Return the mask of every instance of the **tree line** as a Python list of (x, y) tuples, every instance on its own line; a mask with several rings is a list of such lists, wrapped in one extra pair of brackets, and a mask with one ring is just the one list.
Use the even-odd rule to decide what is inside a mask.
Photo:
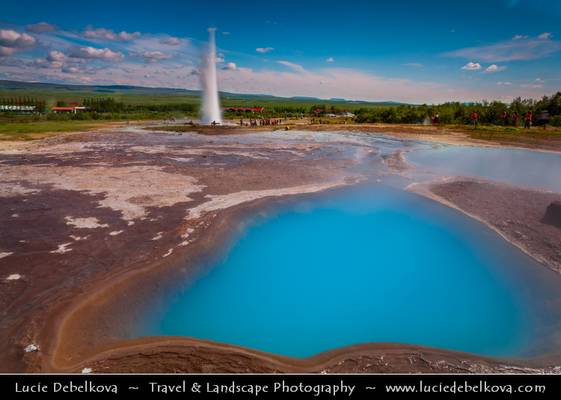
[(549, 124), (561, 127), (561, 91), (551, 96), (545, 96), (540, 100), (516, 98), (510, 103), (496, 101), (476, 103), (468, 103), (452, 102), (436, 105), (422, 105), (418, 106), (406, 105), (372, 108), (361, 108), (354, 110), (356, 122), (369, 123), (381, 122), (386, 123), (424, 123), (427, 119), (431, 120), (436, 114), (440, 123), (449, 124), (464, 124), (469, 123), (472, 112), (477, 112), (480, 123), (493, 124), (504, 124), (504, 115), (511, 116), (515, 113), (522, 119), (527, 112), (532, 112), (536, 123), (540, 123), (540, 115), (547, 113)]
[[(538, 100), (517, 98), (509, 103), (498, 101), (471, 103), (451, 102), (435, 105), (363, 105), (349, 104), (349, 108), (354, 115), (353, 121), (360, 123), (392, 123), (415, 124), (431, 122), (436, 115), (439, 123), (448, 124), (469, 124), (472, 112), (477, 112), (480, 124), (505, 124), (505, 115), (512, 116), (515, 112), (521, 120), (529, 110), (534, 114), (535, 123), (540, 124), (540, 114), (547, 112), (549, 125), (561, 126), (561, 91), (549, 96), (545, 96)], [(66, 116), (48, 114), (46, 118), (57, 119), (122, 119), (132, 115), (144, 118), (167, 116), (177, 113), (195, 116), (198, 112), (198, 105), (191, 103), (164, 103), (128, 104), (111, 97), (92, 97), (83, 99), (81, 105), (86, 107), (86, 111)], [(347, 105), (322, 103), (314, 104), (282, 104), (268, 104), (260, 115), (265, 118), (294, 117), (332, 113), (338, 114), (348, 110), (341, 108)], [(47, 109), (45, 101), (29, 96), (0, 98), (0, 105), (15, 106), (36, 106), (35, 113), (46, 113)], [(57, 101), (58, 106), (69, 105), (64, 101)], [(244, 111), (230, 114), (244, 116)]]
[(193, 104), (189, 103), (159, 104), (127, 104), (117, 101), (112, 98), (87, 98), (83, 100), (82, 105), (86, 107), (88, 111), (102, 113), (131, 113), (154, 112), (180, 112), (191, 113), (197, 111), (197, 107)]

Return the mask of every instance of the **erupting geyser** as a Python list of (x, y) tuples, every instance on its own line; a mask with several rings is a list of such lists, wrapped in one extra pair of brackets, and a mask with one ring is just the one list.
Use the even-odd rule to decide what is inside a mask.
[(202, 64), (201, 83), (203, 91), (201, 120), (203, 124), (219, 123), (223, 122), (220, 110), (217, 84), (216, 61), (215, 28), (209, 28), (209, 40), (208, 47), (202, 58)]

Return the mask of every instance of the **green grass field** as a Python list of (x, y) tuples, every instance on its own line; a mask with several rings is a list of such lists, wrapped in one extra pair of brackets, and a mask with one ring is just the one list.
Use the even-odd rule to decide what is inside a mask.
[(40, 122), (26, 122), (22, 123), (8, 122), (0, 122), (0, 140), (29, 140), (40, 139), (60, 133), (92, 130), (108, 124), (110, 122), (88, 121), (42, 121)]
[(545, 130), (541, 127), (533, 127), (529, 130), (521, 127), (506, 127), (494, 125), (480, 125), (477, 129), (464, 125), (454, 125), (449, 127), (465, 133), (473, 139), (504, 145), (557, 150), (561, 147), (561, 128), (548, 126)]
[(544, 130), (542, 126), (534, 126), (530, 129), (526, 129), (522, 127), (505, 126), (495, 125), (478, 125), (477, 129), (473, 129), (473, 127), (469, 125), (447, 125), (446, 127), (465, 132), (475, 138), (492, 140), (493, 138), (527, 136), (539, 138), (561, 138), (561, 127), (556, 127), (548, 126)]

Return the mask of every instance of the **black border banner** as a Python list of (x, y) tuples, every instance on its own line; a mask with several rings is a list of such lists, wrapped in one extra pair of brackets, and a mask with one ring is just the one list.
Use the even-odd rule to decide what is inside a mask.
[(285, 399), (296, 398), (319, 399), (376, 398), (389, 398), (427, 396), (431, 398), (531, 398), (543, 398), (561, 394), (561, 375), (529, 375), (525, 374), (471, 375), (411, 374), (309, 374), (305, 375), (287, 374), (85, 374), (63, 375), (27, 374), (0, 374), (0, 392), (5, 399), (36, 398), (118, 398), (143, 396), (147, 395), (152, 398), (227, 399)]

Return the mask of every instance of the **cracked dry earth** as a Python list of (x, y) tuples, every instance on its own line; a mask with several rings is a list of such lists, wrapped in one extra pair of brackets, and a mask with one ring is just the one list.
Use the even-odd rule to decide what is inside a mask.
[[(422, 372), (536, 372), (528, 367), (465, 354), (407, 346), (375, 344), (334, 350), (305, 360), (296, 360), (232, 346), (184, 338), (153, 338), (126, 340), (128, 327), (135, 315), (157, 291), (165, 289), (165, 280), (184, 279), (190, 264), (194, 268), (201, 253), (213, 253), (233, 227), (228, 222), (251, 209), (247, 206), (265, 199), (315, 192), (354, 182), (361, 178), (355, 167), (366, 160), (381, 171), (386, 167), (376, 151), (359, 143), (306, 140), (306, 134), (297, 140), (275, 134), (211, 136), (192, 134), (172, 135), (130, 128), (61, 136), (44, 141), (0, 147), (0, 372), (79, 371), (86, 367), (96, 372), (296, 372), (300, 371), (361, 372), (415, 371)], [(542, 367), (542, 372), (557, 372)]]

